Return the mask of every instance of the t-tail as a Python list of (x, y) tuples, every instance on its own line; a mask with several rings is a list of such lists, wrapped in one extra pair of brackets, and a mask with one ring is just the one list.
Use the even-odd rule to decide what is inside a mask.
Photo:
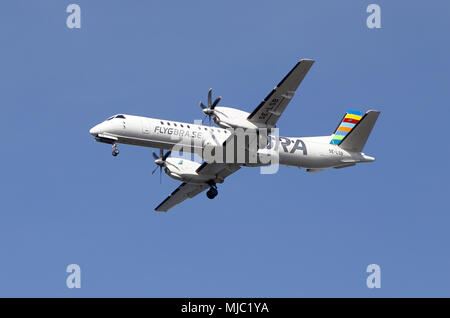
[(330, 143), (338, 146), (350, 152), (362, 152), (363, 149), (371, 132), (380, 113), (380, 111), (370, 110), (363, 115), (360, 111), (356, 111), (348, 110), (332, 136)]

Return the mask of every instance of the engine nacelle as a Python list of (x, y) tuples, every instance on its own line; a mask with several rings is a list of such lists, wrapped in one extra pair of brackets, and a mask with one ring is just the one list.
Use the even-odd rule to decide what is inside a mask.
[(250, 113), (237, 109), (229, 107), (218, 106), (214, 108), (213, 121), (219, 126), (223, 128), (235, 128), (256, 129), (261, 127), (247, 120)]
[[(200, 166), (201, 164), (194, 161), (189, 160), (181, 158), (168, 157), (165, 162), (164, 172), (170, 177), (176, 180), (189, 183), (207, 183), (211, 180), (214, 180), (214, 176), (205, 175), (203, 174), (199, 175), (196, 171)], [(220, 182), (220, 180), (215, 180), (218, 181)]]

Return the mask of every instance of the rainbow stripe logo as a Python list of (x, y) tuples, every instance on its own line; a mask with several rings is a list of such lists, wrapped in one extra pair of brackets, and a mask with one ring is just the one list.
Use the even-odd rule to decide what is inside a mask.
[(362, 118), (362, 114), (360, 111), (356, 111), (348, 110), (345, 115), (340, 124), (333, 135), (330, 144), (334, 144), (339, 145), (347, 134), (350, 132), (361, 119)]

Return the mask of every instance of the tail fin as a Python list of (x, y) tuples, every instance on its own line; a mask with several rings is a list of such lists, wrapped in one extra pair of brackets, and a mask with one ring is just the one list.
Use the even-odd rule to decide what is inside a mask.
[(360, 111), (356, 111), (348, 110), (338, 126), (332, 136), (332, 139), (330, 143), (333, 144), (340, 145), (340, 144), (346, 136), (350, 133), (357, 123), (361, 120), (362, 116), (362, 114)]
[(357, 111), (348, 111), (342, 120), (332, 137), (331, 144), (335, 144), (346, 150), (356, 152), (361, 152), (380, 113), (379, 111), (369, 110), (363, 117), (361, 112)]

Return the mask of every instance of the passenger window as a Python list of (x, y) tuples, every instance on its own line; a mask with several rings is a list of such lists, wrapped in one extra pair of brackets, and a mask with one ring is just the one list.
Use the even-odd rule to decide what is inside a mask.
[(160, 123), (163, 125), (165, 124), (161, 121)]
[(167, 125), (170, 126), (170, 122), (167, 122)]
[(175, 122), (174, 124), (175, 128), (177, 125)]
[(188, 125), (187, 124), (187, 128), (190, 129), (190, 126)]
[(181, 127), (184, 127), (183, 124), (180, 124)]

